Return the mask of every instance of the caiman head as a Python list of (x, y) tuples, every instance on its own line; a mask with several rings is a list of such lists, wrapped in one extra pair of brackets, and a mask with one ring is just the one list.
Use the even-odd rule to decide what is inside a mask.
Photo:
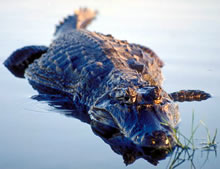
[(170, 97), (161, 87), (151, 86), (152, 87), (136, 88), (117, 88), (101, 97), (92, 107), (89, 112), (92, 120), (92, 128), (94, 132), (102, 137), (104, 141), (111, 145), (112, 149), (116, 152), (123, 155), (126, 164), (129, 164), (133, 162), (138, 158), (144, 158), (154, 164), (157, 164), (158, 160), (165, 158), (169, 151), (176, 146), (176, 141), (174, 135), (174, 130), (177, 126), (179, 121), (179, 113), (177, 104)]

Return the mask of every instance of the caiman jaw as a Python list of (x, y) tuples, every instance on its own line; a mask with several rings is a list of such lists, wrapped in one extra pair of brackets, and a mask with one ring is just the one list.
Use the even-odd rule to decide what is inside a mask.
[(142, 107), (138, 110), (140, 121), (138, 126), (144, 128), (138, 133), (134, 131), (138, 130), (136, 128), (132, 129), (135, 130), (131, 132), (131, 136), (133, 134), (132, 138), (136, 144), (141, 146), (145, 149), (153, 148), (158, 149), (169, 149), (175, 146), (176, 142), (174, 134), (175, 134), (173, 130), (176, 128), (180, 120), (179, 121), (179, 116), (178, 105), (171, 100), (166, 95), (162, 95), (160, 99), (154, 100), (154, 104), (145, 104), (140, 106)]
[[(95, 105), (93, 105), (89, 112), (91, 119), (97, 121), (98, 123), (120, 129), (124, 136), (131, 140), (135, 144), (141, 147), (156, 148), (156, 149), (165, 148), (166, 149), (175, 145), (175, 140), (173, 134), (173, 130), (177, 125), (179, 121), (179, 117), (178, 106), (172, 101), (168, 95), (159, 88), (152, 87), (145, 96), (145, 89), (139, 90), (134, 102), (127, 103), (128, 101), (123, 99), (123, 94), (119, 93), (120, 94), (110, 95), (111, 97), (104, 96), (97, 101)], [(128, 95), (126, 92), (126, 97)]]

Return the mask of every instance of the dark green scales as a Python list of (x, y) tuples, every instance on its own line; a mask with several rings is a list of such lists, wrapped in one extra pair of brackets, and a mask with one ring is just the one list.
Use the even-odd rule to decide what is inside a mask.
[[(55, 94), (69, 99), (68, 104), (72, 104), (72, 108), (80, 112), (86, 112), (89, 116), (89, 120), (85, 121), (92, 126), (93, 131), (109, 144), (116, 153), (122, 154), (126, 164), (129, 164), (139, 158), (143, 158), (154, 164), (159, 160), (165, 158), (168, 151), (175, 147), (176, 143), (172, 129), (177, 127), (179, 120), (179, 114), (178, 107), (175, 101), (191, 101), (195, 100), (199, 101), (209, 98), (211, 95), (199, 90), (185, 90), (168, 94), (162, 88), (163, 76), (162, 78), (161, 70), (163, 63), (157, 55), (150, 49), (144, 46), (116, 39), (110, 35), (104, 35), (100, 33), (92, 32), (85, 29), (90, 22), (95, 18), (96, 12), (86, 9), (80, 9), (72, 16), (68, 16), (56, 29), (55, 38), (49, 47), (41, 46), (28, 46), (15, 51), (4, 63), (7, 68), (17, 77), (23, 77), (27, 78), (32, 86), (41, 94), (47, 94), (48, 98)], [(165, 123), (169, 125), (162, 125)]]

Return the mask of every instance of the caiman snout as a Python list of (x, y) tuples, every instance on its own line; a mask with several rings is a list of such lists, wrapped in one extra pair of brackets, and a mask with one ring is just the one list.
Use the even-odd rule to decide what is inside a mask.
[(92, 119), (98, 122), (112, 127), (117, 128), (121, 131), (124, 136), (130, 138), (136, 144), (144, 147), (167, 148), (174, 145), (173, 134), (172, 128), (175, 128), (179, 120), (179, 116), (178, 107), (171, 99), (168, 94), (159, 87), (152, 86), (152, 87), (141, 88), (137, 89), (131, 88), (118, 88), (108, 94), (101, 97), (99, 99), (89, 112)]
[[(153, 131), (151, 135), (147, 134), (145, 134), (143, 141), (142, 140), (143, 145), (148, 145), (148, 147), (159, 149), (167, 149), (172, 148), (175, 144), (175, 142), (172, 135), (160, 130), (156, 130), (158, 131)], [(147, 147), (145, 146), (142, 147), (145, 148), (145, 151)]]

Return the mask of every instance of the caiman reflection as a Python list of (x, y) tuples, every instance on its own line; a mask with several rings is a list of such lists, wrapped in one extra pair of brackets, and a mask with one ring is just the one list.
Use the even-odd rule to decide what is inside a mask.
[(126, 164), (130, 164), (139, 158), (144, 158), (153, 164), (157, 164), (158, 160), (164, 159), (176, 145), (176, 142), (172, 128), (177, 128), (179, 120), (178, 107), (174, 101), (183, 101), (204, 100), (211, 96), (203, 91), (195, 90), (185, 90), (168, 94), (162, 88), (162, 82), (163, 80), (161, 70), (163, 63), (157, 55), (150, 49), (144, 46), (116, 39), (110, 35), (104, 35), (100, 33), (87, 31), (85, 28), (95, 18), (96, 12), (88, 9), (80, 9), (75, 12), (75, 15), (68, 17), (56, 27), (55, 36), (55, 40), (51, 43), (49, 47), (43, 46), (28, 46), (17, 50), (3, 63), (15, 76), (28, 79), (30, 84), (41, 94), (34, 99), (41, 100), (47, 100), (52, 106), (59, 105), (63, 108), (67, 108), (73, 111), (71, 115), (81, 120), (90, 124), (94, 132), (102, 138), (117, 153), (122, 155)]
[[(141, 102), (130, 103), (128, 98), (125, 102), (114, 95), (109, 96), (111, 99), (108, 103), (105, 107), (96, 107), (94, 106), (88, 114), (87, 109), (81, 110), (76, 109), (76, 105), (72, 103), (71, 97), (67, 96), (53, 95), (49, 89), (47, 92), (46, 88), (38, 87), (40, 94), (32, 97), (34, 99), (40, 101), (47, 101), (49, 105), (61, 110), (65, 110), (67, 116), (76, 118), (91, 125), (93, 132), (105, 141), (105, 143), (109, 144), (114, 152), (123, 156), (125, 164), (130, 164), (139, 158), (143, 158), (155, 165), (159, 162), (157, 161), (164, 159), (175, 146), (175, 141), (172, 136), (172, 131), (168, 127), (161, 124), (161, 120), (168, 120), (166, 116), (162, 114), (158, 114), (162, 112), (157, 110), (160, 110), (164, 109), (163, 113), (167, 113), (170, 103), (163, 104), (163, 103), (154, 108), (149, 106), (151, 102), (155, 101), (154, 98), (143, 99), (143, 91), (138, 91), (141, 93), (137, 93), (136, 99)], [(158, 88), (152, 88), (152, 93), (156, 92)], [(178, 113), (178, 109), (174, 109), (174, 113)], [(121, 114), (116, 112), (121, 108)], [(114, 111), (108, 112), (106, 111), (110, 109)], [(100, 102), (99, 105), (105, 105)], [(111, 98), (115, 96), (115, 100)]]

